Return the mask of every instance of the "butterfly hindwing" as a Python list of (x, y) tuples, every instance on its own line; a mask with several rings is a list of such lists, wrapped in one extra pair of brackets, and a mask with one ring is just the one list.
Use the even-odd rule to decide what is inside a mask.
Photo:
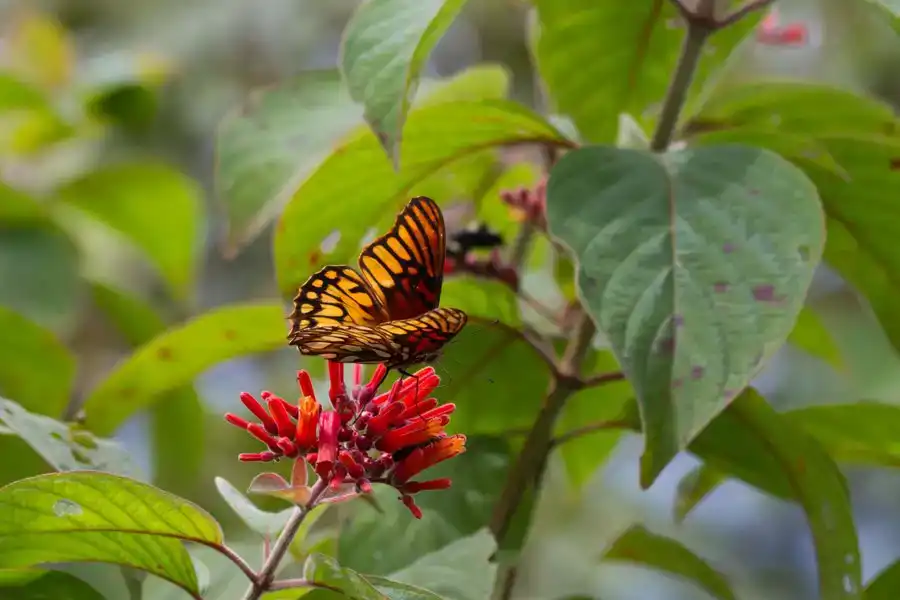
[(294, 309), (290, 316), (292, 323), (291, 335), (292, 339), (297, 332), (315, 327), (328, 327), (347, 324), (366, 325), (371, 326), (388, 319), (382, 307), (372, 295), (362, 277), (354, 270), (345, 266), (329, 266), (324, 267), (310, 277), (300, 288), (294, 300)]
[(345, 324), (338, 326), (316, 327), (298, 332), (291, 337), (291, 344), (297, 346), (302, 354), (319, 356), (331, 361), (369, 364), (388, 362), (400, 352), (394, 343), (376, 328), (364, 325)]
[(459, 309), (441, 307), (427, 312), (417, 317), (403, 320), (393, 320), (377, 325), (374, 329), (391, 342), (391, 346), (397, 348), (397, 356), (393, 356), (388, 364), (392, 366), (429, 362), (440, 349), (461, 331), (467, 322), (467, 315)]
[(360, 269), (372, 293), (385, 308), (391, 320), (400, 320), (415, 317), (438, 307), (441, 292), (445, 254), (445, 228), (441, 210), (434, 201), (426, 197), (413, 198), (398, 216), (391, 230), (364, 248), (359, 257)]

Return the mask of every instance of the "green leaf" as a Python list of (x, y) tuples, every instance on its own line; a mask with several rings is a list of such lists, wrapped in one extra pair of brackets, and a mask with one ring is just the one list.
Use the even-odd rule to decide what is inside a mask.
[(31, 84), (24, 81), (18, 76), (5, 72), (0, 74), (0, 111), (6, 112), (18, 109), (45, 108), (50, 106), (41, 90)]
[(497, 548), (496, 542), (487, 529), (481, 529), (472, 535), (454, 542), (435, 552), (423, 556), (402, 570), (391, 574), (388, 579), (425, 588), (432, 591), (445, 600), (482, 600), (491, 596), (495, 576), (496, 564), (491, 562), (491, 558)]
[(900, 1), (896, 0), (868, 0), (868, 1), (884, 11), (886, 17), (890, 18), (890, 23), (893, 29), (900, 35)]
[(606, 334), (637, 395), (646, 436), (641, 469), (641, 486), (647, 488), (679, 450), (683, 449), (732, 400), (785, 341), (802, 306), (824, 244), (821, 209), (815, 188), (802, 172), (771, 151), (735, 145), (670, 152), (660, 156), (636, 150), (597, 146), (568, 153), (554, 168), (548, 186), (548, 222), (551, 233), (567, 245), (578, 259), (577, 287), (599, 329)]
[[(203, 462), (205, 445), (204, 408), (193, 386), (184, 386), (169, 391), (153, 405), (150, 417), (153, 437), (153, 470), (155, 482), (161, 487), (173, 491), (196, 491)], [(94, 283), (92, 287), (94, 302), (133, 348), (145, 343), (165, 330), (165, 323), (151, 305), (136, 297), (100, 283)]]
[(821, 319), (811, 308), (804, 306), (799, 313), (798, 318), (787, 340), (791, 344), (824, 361), (833, 367), (840, 370), (845, 367), (840, 349), (831, 334), (825, 326)]
[(714, 468), (740, 477), (749, 483), (782, 497), (793, 498), (803, 507), (814, 539), (818, 567), (819, 597), (823, 600), (860, 600), (862, 596), (860, 557), (848, 486), (841, 472), (819, 443), (791, 420), (775, 412), (755, 390), (748, 388), (695, 440), (690, 449)]
[(68, 403), (75, 377), (75, 359), (53, 334), (20, 315), (0, 307), (0, 338), (3, 342), (0, 346), (0, 394), (14, 399), (30, 411), (55, 416), (61, 415)]
[(16, 285), (0, 285), (0, 306), (5, 306), (52, 330), (62, 330), (68, 327), (78, 308), (82, 291), (79, 254), (75, 246), (67, 235), (52, 223), (42, 222), (27, 226), (13, 226), (0, 223), (0, 282), (16, 282)]
[(223, 543), (221, 529), (209, 515), (194, 505), (151, 486), (122, 477), (94, 472), (74, 472), (39, 476), (19, 481), (0, 489), (0, 567), (22, 567), (55, 562), (104, 562), (133, 567), (167, 579), (199, 598), (197, 580), (191, 560), (178, 538), (217, 547)]
[[(412, 111), (404, 133), (403, 160), (400, 173), (395, 173), (373, 134), (367, 133), (354, 137), (335, 150), (297, 191), (281, 217), (274, 241), (274, 257), (279, 287), (284, 293), (293, 293), (315, 268), (321, 264), (354, 262), (360, 245), (368, 228), (385, 220), (391, 221), (395, 212), (408, 202), (408, 197), (415, 186), (434, 173), (474, 154), (494, 147), (525, 142), (567, 145), (567, 141), (538, 115), (511, 102), (485, 101), (481, 102), (460, 102), (428, 106)], [(334, 247), (324, 251), (322, 241), (336, 233), (340, 234)]]
[(276, 513), (261, 510), (249, 499), (229, 482), (221, 477), (215, 477), (215, 485), (220, 495), (232, 509), (251, 530), (264, 536), (274, 537), (280, 532), (293, 512), (294, 508), (289, 508)]
[(692, 582), (712, 596), (721, 600), (735, 600), (736, 598), (725, 578), (706, 562), (676, 540), (655, 534), (637, 524), (624, 532), (605, 553), (604, 560), (626, 561), (668, 573)]
[(133, 413), (159, 399), (159, 395), (189, 384), (202, 372), (220, 362), (240, 356), (278, 349), (285, 345), (284, 311), (278, 304), (260, 303), (225, 306), (203, 314), (154, 338), (139, 348), (92, 391), (85, 402), (86, 424), (91, 430), (103, 435), (112, 432)]
[(140, 470), (125, 450), (117, 442), (98, 438), (74, 425), (70, 426), (43, 415), (30, 413), (14, 402), (0, 398), (0, 423), (21, 438), (51, 466), (58, 471), (70, 471), (88, 469), (94, 469), (142, 479)]
[[(685, 33), (683, 21), (672, 2), (595, 2), (591, 0), (533, 0), (540, 18), (540, 30), (535, 50), (538, 69), (558, 110), (572, 117), (584, 139), (611, 143), (615, 140), (619, 114), (624, 112), (645, 117), (661, 103), (676, 63)], [(761, 10), (717, 33), (709, 39), (695, 74), (690, 94), (695, 97), (737, 46), (755, 27), (761, 17)]]
[(892, 600), (896, 598), (897, 590), (900, 589), (900, 561), (893, 563), (878, 573), (867, 586), (865, 594), (866, 600)]
[(452, 488), (435, 493), (422, 492), (414, 498), (423, 512), (423, 518), (417, 521), (399, 500), (395, 490), (386, 486), (376, 486), (375, 495), (382, 512), (360, 502), (353, 503), (358, 510), (349, 524), (341, 530), (338, 546), (340, 563), (367, 574), (387, 575), (407, 566), (418, 558), (446, 547), (478, 531), (489, 520), (493, 506), (505, 480), (510, 460), (509, 448), (501, 441), (470, 436), (465, 453), (428, 470), (422, 479), (449, 477), (453, 482)]
[[(597, 426), (595, 430), (567, 440), (559, 447), (570, 481), (576, 489), (581, 488), (607, 460), (621, 437), (620, 429), (623, 423), (623, 414), (633, 405), (630, 401), (634, 394), (632, 387), (627, 381), (623, 380), (581, 390), (567, 401), (557, 425), (557, 435), (576, 434), (585, 428)], [(619, 371), (619, 366), (610, 352), (598, 352), (593, 355), (592, 366), (585, 365), (585, 371), (592, 373), (613, 373)]]
[(840, 136), (819, 137), (847, 174), (845, 178), (807, 161), (797, 160), (819, 189), (827, 217), (828, 240), (824, 260), (866, 297), (894, 347), (900, 349), (900, 315), (893, 300), (900, 291), (900, 282), (896, 277), (900, 264), (900, 250), (895, 243), (900, 230), (896, 225), (900, 216), (900, 205), (894, 201), (900, 194), (900, 138)]
[(0, 181), (0, 226), (14, 226), (33, 225), (37, 223), (46, 222), (47, 216), (45, 209), (35, 198)]
[(390, 600), (442, 600), (441, 596), (422, 588), (415, 586), (390, 580), (390, 579), (378, 576), (366, 575), (365, 579)]
[(722, 483), (726, 480), (726, 476), (715, 469), (705, 464), (700, 464), (681, 478), (677, 487), (673, 512), (675, 521), (679, 523), (683, 521), (689, 513), (705, 498)]
[(835, 460), (842, 463), (893, 467), (900, 466), (900, 443), (897, 438), (897, 433), (900, 429), (900, 406), (875, 402), (860, 402), (849, 404), (811, 406), (784, 412), (785, 419), (804, 430), (821, 444)]
[(65, 185), (58, 192), (59, 198), (65, 203), (82, 211), (120, 233), (142, 250), (178, 298), (186, 297), (194, 281), (198, 264), (198, 237), (201, 215), (200, 192), (196, 183), (183, 174), (164, 164), (145, 162), (105, 166)]
[(278, 214), (302, 180), (324, 157), (338, 138), (359, 122), (359, 112), (342, 89), (340, 75), (335, 71), (318, 71), (304, 74), (282, 86), (254, 93), (220, 125), (216, 141), (217, 166), (216, 183), (219, 199), (228, 218), (228, 228), (225, 250), (231, 254), (250, 241)]
[(0, 600), (47, 600), (51, 599), (62, 600), (105, 600), (104, 596), (87, 583), (67, 573), (50, 571), (33, 581), (21, 586), (16, 586), (5, 591), (0, 586)]
[(405, 119), (422, 69), (431, 51), (465, 4), (467, 0), (370, 0), (359, 6), (345, 29), (341, 51), (341, 67), (352, 98), (363, 104), (365, 117), (382, 142), (389, 156), (399, 165), (399, 146)]
[(304, 565), (303, 573), (304, 579), (314, 584), (318, 584), (340, 593), (353, 600), (383, 600), (383, 597), (375, 587), (362, 576), (353, 570), (343, 567), (332, 558), (321, 554), (311, 554)]
[(530, 426), (540, 407), (550, 380), (550, 370), (539, 355), (518, 330), (504, 324), (472, 317), (462, 332), (446, 346), (438, 367), (442, 383), (436, 395), (443, 402), (454, 402), (457, 406), (449, 426), (454, 430), (470, 434), (500, 434), (513, 428)]

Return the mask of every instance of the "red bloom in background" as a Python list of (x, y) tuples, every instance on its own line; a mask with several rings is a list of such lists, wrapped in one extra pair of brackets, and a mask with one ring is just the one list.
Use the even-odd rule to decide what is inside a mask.
[(761, 22), (756, 32), (756, 40), (762, 44), (776, 46), (805, 46), (808, 42), (809, 33), (808, 28), (805, 23), (799, 21), (781, 25), (777, 10), (772, 9)]
[(396, 381), (389, 390), (378, 394), (378, 389), (387, 377), (387, 369), (379, 364), (369, 383), (361, 384), (361, 365), (354, 365), (354, 388), (347, 393), (343, 363), (329, 363), (329, 396), (334, 410), (324, 410), (316, 398), (309, 373), (298, 371), (298, 382), (301, 394), (297, 406), (266, 391), (260, 395), (265, 405), (249, 393), (241, 393), (241, 401), (259, 422), (250, 422), (232, 413), (224, 415), (228, 422), (247, 431), (267, 447), (265, 451), (239, 454), (241, 461), (269, 461), (283, 458), (304, 459), (313, 465), (319, 477), (329, 482), (333, 496), (342, 494), (347, 484), (352, 484), (357, 492), (369, 493), (372, 482), (390, 485), (399, 491), (403, 502), (418, 519), (423, 515), (411, 496), (419, 491), (446, 489), (452, 484), (449, 479), (409, 481), (431, 466), (465, 452), (465, 435), (447, 435), (445, 429), (455, 408), (453, 404), (441, 404), (430, 395), (441, 381), (431, 366), (421, 370), (411, 377)]

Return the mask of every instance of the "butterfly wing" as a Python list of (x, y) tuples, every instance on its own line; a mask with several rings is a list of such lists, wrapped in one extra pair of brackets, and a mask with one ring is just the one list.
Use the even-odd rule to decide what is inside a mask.
[(372, 295), (362, 277), (354, 270), (345, 266), (325, 266), (306, 281), (300, 288), (293, 302), (294, 308), (289, 318), (292, 324), (289, 339), (294, 340), (300, 332), (314, 328), (331, 327), (349, 324), (373, 326), (387, 319), (383, 307)]
[(290, 344), (297, 346), (301, 354), (318, 356), (330, 361), (367, 364), (386, 363), (399, 354), (399, 348), (381, 332), (372, 327), (365, 325), (346, 324), (335, 326), (317, 327), (300, 331), (292, 335)]
[(360, 255), (359, 264), (362, 275), (376, 299), (385, 309), (391, 320), (400, 320), (413, 318), (438, 307), (441, 293), (445, 255), (445, 227), (441, 210), (434, 201), (426, 197), (417, 197), (412, 199), (398, 216), (391, 230), (364, 248)]
[(390, 342), (390, 346), (396, 348), (392, 357), (385, 363), (389, 368), (402, 367), (409, 365), (431, 361), (437, 357), (443, 347), (462, 330), (467, 321), (467, 315), (459, 309), (442, 307), (426, 312), (420, 316), (409, 319), (388, 321), (377, 326), (373, 329)]

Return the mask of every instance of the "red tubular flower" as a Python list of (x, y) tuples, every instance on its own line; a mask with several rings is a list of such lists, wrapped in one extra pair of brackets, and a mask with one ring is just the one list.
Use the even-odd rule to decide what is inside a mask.
[(465, 451), (465, 445), (466, 437), (461, 434), (444, 437), (413, 450), (394, 466), (390, 479), (394, 484), (405, 484), (409, 479), (422, 471), (443, 461), (453, 457)]
[(321, 405), (317, 402), (313, 396), (307, 395), (300, 400), (296, 427), (295, 442), (299, 448), (306, 450), (315, 449), (317, 442), (317, 428), (321, 409)]
[(389, 484), (399, 491), (403, 502), (418, 519), (422, 513), (411, 497), (418, 492), (445, 489), (451, 485), (450, 479), (437, 479), (421, 482), (409, 481), (412, 477), (433, 465), (453, 457), (465, 450), (465, 435), (447, 436), (445, 429), (455, 408), (453, 404), (442, 405), (430, 395), (441, 381), (431, 366), (421, 370), (413, 376), (399, 379), (389, 390), (379, 395), (378, 390), (388, 374), (387, 368), (379, 364), (369, 382), (363, 384), (361, 368), (355, 364), (352, 389), (349, 394), (344, 379), (344, 364), (329, 363), (329, 394), (335, 410), (324, 411), (316, 398), (311, 379), (304, 370), (297, 373), (300, 400), (295, 405), (268, 392), (261, 393), (264, 405), (249, 394), (241, 394), (241, 401), (260, 422), (252, 422), (231, 413), (225, 415), (226, 421), (248, 432), (267, 446), (265, 451), (239, 454), (239, 459), (246, 462), (265, 462), (285, 457), (303, 460), (312, 465), (318, 476), (329, 483), (329, 490), (322, 498), (322, 502), (336, 502), (360, 493), (371, 493), (373, 483)]

